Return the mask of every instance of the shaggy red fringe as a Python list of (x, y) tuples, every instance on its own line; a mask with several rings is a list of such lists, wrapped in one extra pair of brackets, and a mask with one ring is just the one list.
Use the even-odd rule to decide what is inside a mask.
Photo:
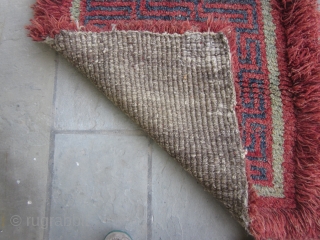
[[(317, 0), (271, 0), (273, 7), (281, 15), (281, 23), (285, 29), (286, 55), (288, 65), (279, 70), (286, 72), (291, 81), (296, 121), (296, 140), (294, 153), (295, 169), (295, 192), (296, 208), (273, 208), (273, 206), (261, 208), (255, 205), (256, 195), (253, 189), (249, 186), (249, 208), (250, 222), (249, 229), (256, 239), (291, 239), (295, 240), (302, 239), (320, 239), (320, 51), (319, 36), (320, 18), (317, 8)], [(33, 7), (35, 13), (31, 25), (27, 27), (30, 36), (36, 41), (43, 41), (48, 37), (52, 38), (62, 30), (89, 31), (99, 32), (109, 30), (140, 30), (163, 33), (177, 33), (181, 34), (188, 31), (199, 32), (222, 32), (227, 35), (232, 53), (236, 49), (234, 33), (227, 23), (222, 20), (217, 22), (210, 19), (205, 23), (166, 21), (116, 21), (102, 29), (94, 26), (87, 27), (79, 26), (70, 17), (70, 1), (58, 0), (38, 0)], [(237, 68), (237, 64), (233, 63), (233, 68)], [(232, 61), (235, 63), (235, 56)], [(237, 108), (237, 113), (241, 112)]]
[(89, 26), (79, 26), (77, 22), (73, 21), (70, 16), (71, 1), (61, 0), (37, 0), (37, 3), (32, 6), (34, 10), (34, 18), (30, 20), (32, 24), (26, 27), (29, 31), (29, 36), (36, 41), (43, 41), (48, 37), (52, 38), (62, 30), (67, 30), (88, 31), (97, 32), (117, 30), (126, 30), (147, 31), (159, 33), (175, 33), (182, 34), (186, 32), (223, 32), (227, 37), (233, 47), (235, 47), (235, 36), (233, 30), (230, 26), (230, 24), (222, 19), (220, 20), (208, 18), (207, 22), (202, 23), (185, 21), (168, 21), (146, 20), (142, 21), (138, 20), (127, 20), (109, 21), (109, 24), (102, 28), (91, 25)]
[(249, 212), (251, 221), (250, 228), (250, 232), (258, 239), (290, 239), (295, 240), (316, 239), (320, 239), (320, 60), (320, 52), (319, 35), (320, 19), (316, 0), (283, 0), (281, 1), (273, 1), (273, 8), (277, 9), (281, 17), (286, 37), (286, 44), (288, 76), (292, 82), (292, 87), (293, 99), (296, 121), (296, 139), (294, 151), (294, 155), (295, 169), (294, 173), (295, 181), (295, 191), (296, 209), (291, 209), (264, 208), (259, 208), (254, 205), (255, 195), (252, 189), (249, 195), (250, 199), (249, 204)]

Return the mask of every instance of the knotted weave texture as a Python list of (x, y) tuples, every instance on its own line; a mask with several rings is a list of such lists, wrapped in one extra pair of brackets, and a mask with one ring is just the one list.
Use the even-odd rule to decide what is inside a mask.
[(167, 34), (159, 34), (147, 32), (127, 31), (118, 31), (98, 33), (71, 32), (64, 31), (56, 36), (52, 43), (53, 48), (60, 52), (80, 70), (113, 102), (137, 123), (157, 142), (203, 185), (207, 191), (212, 192), (243, 224), (248, 221), (247, 216), (247, 183), (245, 173), (244, 151), (242, 147), (235, 111), (236, 98), (233, 81), (231, 74), (230, 53), (226, 37), (222, 34), (205, 33)]

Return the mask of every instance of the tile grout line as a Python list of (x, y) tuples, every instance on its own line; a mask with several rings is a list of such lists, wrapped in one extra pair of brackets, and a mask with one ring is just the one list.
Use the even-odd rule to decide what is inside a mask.
[(138, 130), (127, 130), (123, 129), (113, 130), (112, 129), (108, 130), (59, 130), (55, 129), (54, 132), (56, 134), (95, 134), (104, 135), (113, 134), (117, 135), (134, 136), (147, 136), (145, 132), (142, 130), (136, 129)]
[(47, 185), (46, 189), (47, 191), (46, 200), (45, 215), (48, 226), (44, 231), (44, 234), (43, 239), (45, 239), (49, 240), (50, 224), (51, 199), (52, 193), (52, 179), (54, 162), (55, 140), (56, 131), (55, 130), (55, 111), (56, 97), (58, 72), (59, 60), (59, 54), (57, 53), (56, 52), (54, 61), (55, 61), (54, 85), (52, 103), (52, 110), (51, 123), (50, 136), (49, 151), (48, 168), (47, 181)]
[(151, 240), (152, 238), (152, 227), (153, 219), (152, 200), (152, 162), (153, 144), (153, 140), (151, 139), (149, 139), (148, 148), (148, 168), (147, 187), (147, 240)]

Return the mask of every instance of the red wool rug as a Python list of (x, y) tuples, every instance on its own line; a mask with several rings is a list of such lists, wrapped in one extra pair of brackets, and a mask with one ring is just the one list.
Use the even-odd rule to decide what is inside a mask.
[(320, 239), (320, 72), (319, 17), (316, 0), (118, 0), (39, 0), (34, 6), (34, 18), (28, 27), (30, 36), (36, 41), (45, 42), (63, 55), (91, 80), (104, 94), (138, 124), (209, 191), (226, 206), (237, 220), (257, 239)]

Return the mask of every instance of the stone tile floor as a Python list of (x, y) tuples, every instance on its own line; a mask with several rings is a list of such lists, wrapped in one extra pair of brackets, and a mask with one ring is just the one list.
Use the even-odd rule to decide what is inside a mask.
[(128, 232), (134, 240), (152, 239), (157, 240), (180, 239), (191, 240), (198, 239), (237, 240), (252, 239), (221, 205), (209, 194), (170, 157), (114, 106), (68, 63), (46, 45), (32, 42), (23, 28), (32, 16), (30, 6), (35, 0), (22, 0), (18, 1), (0, 0), (0, 81), (1, 85), (0, 98), (0, 193), (0, 239), (6, 240), (51, 239), (101, 240), (111, 230), (120, 229)]

